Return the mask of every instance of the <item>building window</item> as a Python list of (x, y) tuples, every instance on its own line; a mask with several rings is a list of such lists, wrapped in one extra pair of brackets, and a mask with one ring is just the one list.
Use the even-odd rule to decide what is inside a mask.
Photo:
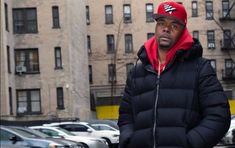
[(213, 30), (209, 30), (211, 31), (207, 31), (207, 39), (208, 45), (207, 43), (208, 49), (215, 49), (215, 34)]
[(225, 59), (225, 76), (228, 77), (234, 77), (234, 74), (235, 64), (234, 64), (232, 59)]
[(212, 20), (213, 18), (213, 2), (211, 1), (206, 1), (206, 19), (208, 20)]
[(107, 52), (110, 53), (114, 53), (115, 48), (114, 41), (114, 35), (107, 35)]
[(61, 87), (57, 87), (57, 109), (64, 109), (64, 99), (63, 88)]
[(116, 80), (116, 68), (115, 64), (109, 64), (108, 67), (109, 81), (110, 82), (115, 82)]
[(132, 35), (130, 34), (125, 34), (125, 53), (129, 53), (133, 52), (133, 46)]
[(212, 67), (215, 71), (216, 73), (216, 60), (215, 59), (211, 59), (210, 62)]
[(147, 33), (147, 39), (149, 39), (155, 35), (154, 33)]
[(229, 8), (229, 0), (223, 0), (222, 3), (222, 17), (230, 17)]
[(112, 5), (106, 5), (105, 8), (105, 23), (108, 24), (113, 24), (113, 14)]
[(13, 115), (13, 108), (12, 95), (12, 88), (10, 86), (8, 90), (9, 92), (9, 107), (10, 115)]
[(192, 17), (197, 17), (198, 15), (198, 6), (197, 3), (198, 5), (197, 1), (192, 1)]
[(153, 4), (146, 4), (146, 22), (154, 22), (153, 15)]
[(91, 42), (90, 35), (88, 35), (87, 38), (87, 44), (88, 54), (91, 54)]
[(131, 23), (131, 8), (130, 4), (126, 4), (124, 5), (123, 6), (123, 17), (124, 23)]
[(60, 28), (59, 14), (59, 10), (58, 6), (53, 6), (52, 8), (52, 12), (53, 24), (53, 28)]
[(126, 64), (126, 75), (128, 75), (133, 67), (134, 67), (134, 64), (133, 63), (130, 63)]
[(223, 35), (222, 47), (224, 48), (228, 47), (226, 48), (230, 48), (232, 44), (231, 34), (231, 30), (224, 30)]
[(55, 49), (55, 69), (62, 69), (62, 60), (61, 47), (57, 47), (53, 48)]
[(86, 6), (86, 22), (88, 26), (90, 23), (90, 17), (89, 6)]
[(37, 31), (37, 19), (36, 8), (16, 8), (18, 9), (13, 9), (13, 23), (14, 33), (36, 33)]
[(193, 31), (193, 38), (194, 38), (198, 40), (199, 40), (199, 31)]
[(89, 65), (89, 81), (91, 85), (93, 83), (92, 70), (92, 65)]
[(30, 114), (41, 113), (41, 105), (40, 90), (38, 89), (32, 89), (28, 90), (17, 90), (17, 114)]
[(8, 18), (8, 6), (5, 2), (4, 4), (5, 16), (5, 28), (8, 32), (9, 31)]
[(10, 60), (11, 62), (10, 57), (11, 57), (10, 54), (10, 48), (11, 47), (7, 46), (7, 63), (8, 69), (8, 73), (11, 73), (11, 63)]
[(39, 71), (39, 60), (38, 49), (15, 49), (15, 62), (16, 68), (15, 66), (16, 72), (17, 73), (21, 74), (24, 73), (38, 73)]

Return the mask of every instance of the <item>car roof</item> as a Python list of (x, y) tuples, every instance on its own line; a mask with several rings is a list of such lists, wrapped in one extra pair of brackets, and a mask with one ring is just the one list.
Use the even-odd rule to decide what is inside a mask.
[(90, 123), (84, 122), (80, 122), (74, 121), (76, 122), (60, 122), (45, 124), (42, 125), (45, 126), (54, 126), (68, 124), (78, 124), (87, 125)]

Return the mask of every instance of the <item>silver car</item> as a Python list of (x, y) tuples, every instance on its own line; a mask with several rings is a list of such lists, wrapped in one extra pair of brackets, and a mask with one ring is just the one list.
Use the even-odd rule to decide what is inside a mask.
[(30, 128), (38, 130), (54, 138), (62, 137), (66, 139), (82, 143), (82, 144), (86, 145), (86, 148), (108, 148), (108, 143), (103, 139), (97, 138), (93, 138), (85, 136), (79, 136), (72, 133), (64, 129), (58, 127), (40, 126), (34, 126), (30, 127)]
[(43, 133), (36, 130), (25, 127), (13, 126), (9, 127), (12, 128), (14, 128), (28, 133), (36, 136), (37, 137), (43, 138), (46, 139), (53, 141), (57, 143), (63, 144), (66, 148), (85, 148), (85, 146), (81, 143), (69, 140), (68, 140), (61, 138), (52, 138), (49, 136)]
[(35, 137), (35, 136), (30, 134), (26, 132), (21, 131), (16, 129), (9, 128), (6, 126), (0, 126), (0, 141), (1, 145), (14, 145), (20, 147), (35, 147), (52, 148), (65, 148), (65, 146), (63, 144), (57, 143), (53, 141), (41, 138)]

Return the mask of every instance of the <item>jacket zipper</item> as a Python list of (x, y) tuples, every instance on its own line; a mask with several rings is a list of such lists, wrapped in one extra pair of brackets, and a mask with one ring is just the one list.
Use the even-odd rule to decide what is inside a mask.
[(157, 113), (156, 114), (158, 101), (159, 96), (159, 92), (160, 78), (160, 63), (158, 68), (157, 83), (157, 87), (156, 94), (156, 98), (154, 106), (154, 120), (153, 135), (153, 141), (154, 143), (153, 148), (156, 148), (156, 123), (157, 125), (156, 121), (156, 117)]

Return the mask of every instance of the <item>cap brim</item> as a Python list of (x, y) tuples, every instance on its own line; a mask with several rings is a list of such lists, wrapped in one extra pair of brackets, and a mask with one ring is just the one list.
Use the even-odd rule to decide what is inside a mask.
[(186, 24), (184, 23), (175, 17), (161, 14), (153, 14), (153, 18), (156, 22), (159, 18), (170, 18), (175, 20), (181, 24), (184, 25)]

